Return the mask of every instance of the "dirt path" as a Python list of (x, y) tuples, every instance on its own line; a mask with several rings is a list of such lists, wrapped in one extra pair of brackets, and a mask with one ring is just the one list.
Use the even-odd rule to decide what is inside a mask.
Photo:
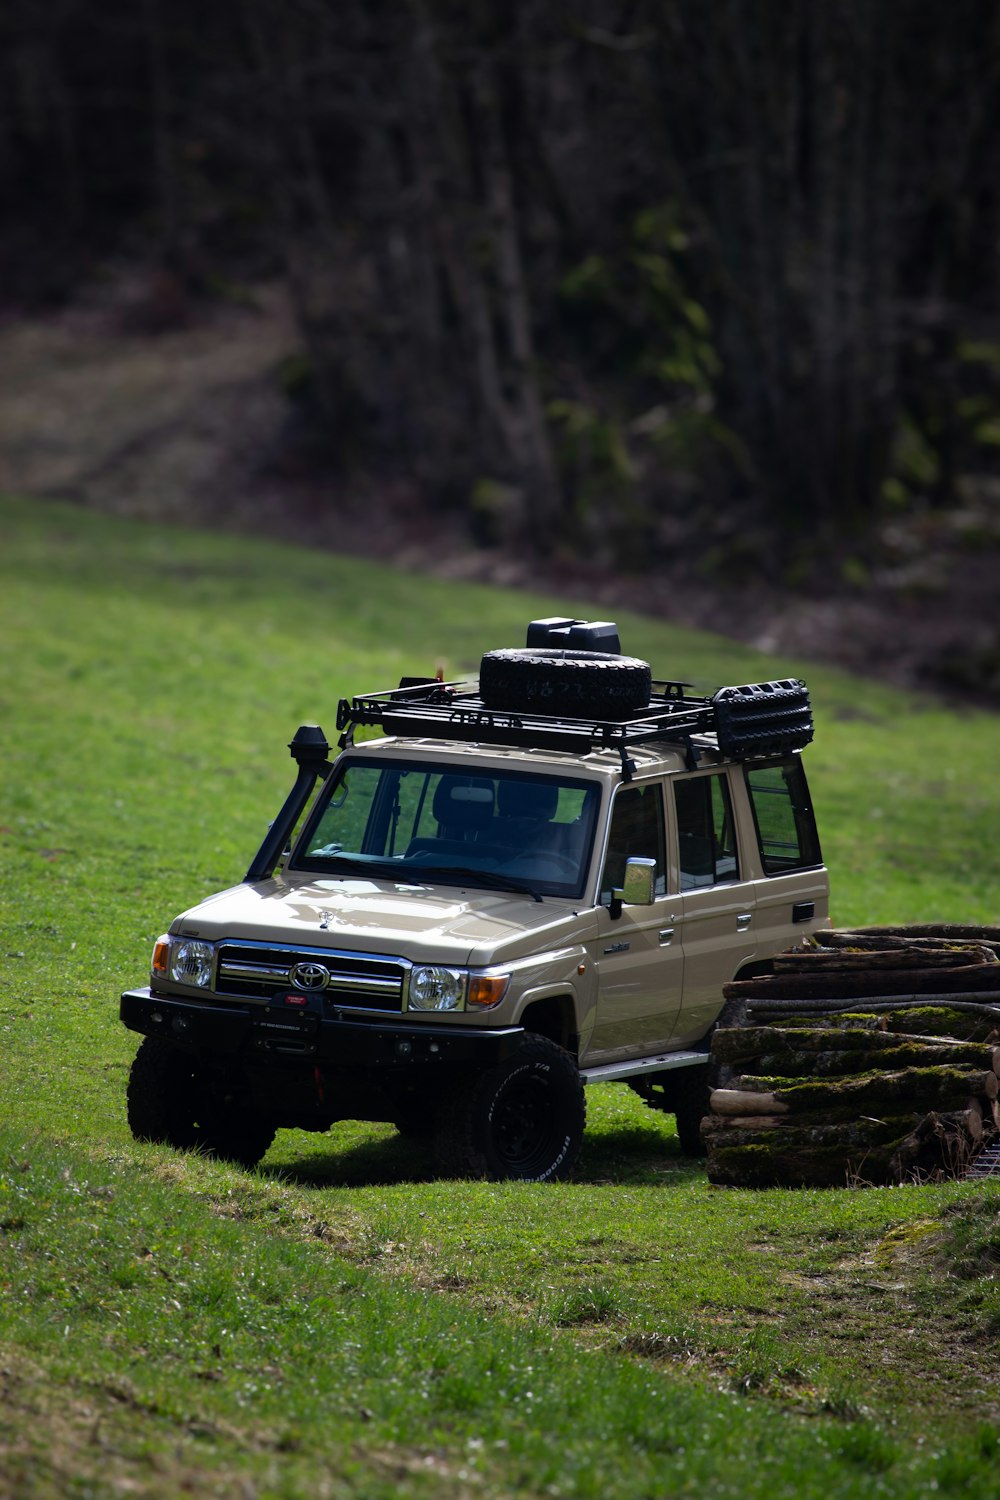
[(778, 655), (833, 661), (858, 672), (1000, 708), (1000, 493), (981, 500), (977, 512), (914, 519), (887, 532), (879, 564), (849, 585), (839, 575), (822, 579), (808, 592), (792, 593), (756, 577), (739, 586), (698, 579), (691, 555), (645, 576), (625, 577), (582, 561), (533, 560), (473, 546), (460, 521), (423, 511), (415, 489), (401, 482), (360, 494), (299, 459), (288, 439), (293, 415), (282, 389), (282, 363), (300, 348), (292, 317), (281, 291), (263, 287), (242, 305), (220, 303), (207, 310), (187, 306), (170, 287), (134, 276), (51, 318), (0, 322), (0, 491), (71, 500), (117, 514), (280, 536), (315, 546), (382, 557), (409, 569), (551, 591), (588, 600), (601, 614), (625, 606), (734, 637)]
[(229, 307), (154, 336), (132, 325), (143, 321), (137, 294), (40, 321), (16, 321), (0, 330), (0, 489), (16, 493), (69, 499), (121, 514), (198, 523), (234, 486), (247, 485), (279, 440), (287, 409), (277, 377), (280, 361), (297, 347), (291, 317), (280, 293), (264, 288), (247, 307)]

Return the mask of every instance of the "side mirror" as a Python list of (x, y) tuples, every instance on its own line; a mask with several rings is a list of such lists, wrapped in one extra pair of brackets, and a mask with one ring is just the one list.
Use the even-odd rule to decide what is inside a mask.
[(656, 863), (654, 859), (636, 856), (627, 858), (622, 889), (613, 892), (609, 911), (612, 919), (620, 918), (623, 905), (651, 906), (655, 898)]
[(623, 885), (623, 900), (625, 904), (649, 906), (653, 903), (655, 894), (656, 868), (656, 859), (641, 857), (630, 857), (626, 863)]

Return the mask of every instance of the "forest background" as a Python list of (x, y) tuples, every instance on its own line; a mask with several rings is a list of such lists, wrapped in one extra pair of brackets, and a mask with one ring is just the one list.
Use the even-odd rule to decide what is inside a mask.
[[(598, 597), (623, 596), (675, 617), (995, 701), (1000, 691), (1000, 11), (991, 0), (643, 0), (458, 4), (455, 0), (109, 0), (9, 1), (0, 17), (0, 448), (0, 488), (128, 508), (259, 530), (521, 581), (555, 569)], [(183, 456), (198, 425), (206, 436), (197, 464)], [(186, 389), (187, 405), (162, 406), (170, 384)]]

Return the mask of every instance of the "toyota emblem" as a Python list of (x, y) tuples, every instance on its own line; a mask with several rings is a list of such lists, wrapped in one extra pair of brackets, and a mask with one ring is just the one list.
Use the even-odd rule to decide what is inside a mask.
[(329, 983), (331, 977), (328, 968), (318, 963), (309, 961), (296, 963), (292, 968), (289, 976), (292, 983), (302, 990), (316, 991), (325, 989)]

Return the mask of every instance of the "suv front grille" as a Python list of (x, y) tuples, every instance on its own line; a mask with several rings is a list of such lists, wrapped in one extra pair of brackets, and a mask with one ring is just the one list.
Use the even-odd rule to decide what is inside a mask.
[[(226, 943), (219, 950), (215, 990), (217, 994), (270, 1000), (288, 992), (303, 992), (321, 995), (335, 1005), (398, 1012), (402, 1010), (405, 975), (409, 966), (404, 960), (326, 949), (305, 949), (250, 943)], [(304, 967), (298, 983), (292, 976), (298, 965)]]

